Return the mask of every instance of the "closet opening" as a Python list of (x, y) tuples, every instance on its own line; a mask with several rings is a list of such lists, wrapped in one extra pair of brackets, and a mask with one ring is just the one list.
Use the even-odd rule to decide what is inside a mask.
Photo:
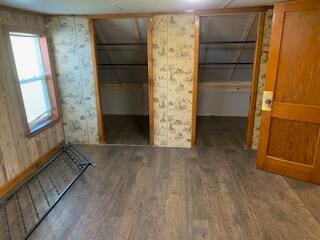
[(110, 144), (145, 145), (149, 145), (149, 109), (148, 66), (148, 49), (147, 45), (148, 25), (148, 18), (122, 18), (120, 19), (108, 19), (94, 20), (94, 24), (97, 72), (99, 85), (103, 133), (105, 143)]
[(250, 104), (255, 104), (255, 99), (249, 99), (252, 93), (253, 75), (253, 71), (255, 59), (255, 54), (257, 54), (256, 45), (258, 37), (257, 32), (260, 17), (260, 13), (241, 13), (237, 14), (213, 15), (200, 16), (199, 41), (199, 68), (197, 98), (196, 133), (196, 145), (200, 147), (225, 148), (230, 149), (243, 147), (246, 140), (247, 125), (249, 109), (251, 109), (250, 118), (254, 116)]

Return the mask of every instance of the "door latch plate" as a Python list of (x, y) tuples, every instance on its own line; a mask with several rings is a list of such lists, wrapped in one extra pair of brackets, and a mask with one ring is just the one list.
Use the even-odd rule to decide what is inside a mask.
[(265, 91), (263, 92), (262, 107), (262, 111), (271, 111), (272, 104), (273, 98), (273, 92), (271, 91)]

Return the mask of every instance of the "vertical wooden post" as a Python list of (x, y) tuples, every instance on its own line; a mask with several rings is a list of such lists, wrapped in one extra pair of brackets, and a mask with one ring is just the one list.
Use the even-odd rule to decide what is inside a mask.
[(192, 147), (196, 146), (196, 130), (197, 110), (197, 105), (198, 85), (198, 75), (199, 55), (199, 44), (200, 24), (200, 17), (199, 15), (195, 15), (194, 26), (194, 57), (193, 82), (193, 86), (192, 113), (192, 119), (191, 140), (191, 145)]
[(248, 116), (247, 121), (246, 142), (246, 147), (247, 149), (251, 149), (252, 145), (252, 141), (254, 126), (255, 113), (256, 107), (256, 103), (258, 86), (260, 67), (261, 52), (263, 39), (264, 25), (265, 17), (265, 13), (260, 11), (259, 16), (259, 20), (257, 32), (256, 43), (254, 59), (253, 71), (252, 75), (251, 90), (249, 108)]
[(147, 41), (147, 45), (148, 65), (148, 87), (149, 107), (149, 143), (150, 145), (154, 145), (154, 107), (153, 86), (153, 36), (153, 18), (149, 16), (148, 21)]
[(101, 89), (99, 79), (98, 65), (97, 62), (96, 45), (95, 32), (94, 21), (93, 19), (89, 19), (89, 26), (90, 44), (92, 56), (93, 73), (94, 77), (95, 94), (96, 98), (97, 119), (98, 123), (98, 129), (99, 143), (104, 145), (105, 141), (105, 137), (103, 123), (102, 109), (101, 100)]

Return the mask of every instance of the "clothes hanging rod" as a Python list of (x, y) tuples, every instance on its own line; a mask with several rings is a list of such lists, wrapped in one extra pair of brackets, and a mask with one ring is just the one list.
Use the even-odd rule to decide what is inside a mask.
[[(199, 43), (202, 45), (207, 44), (233, 44), (250, 43), (256, 43), (256, 41), (214, 41), (212, 42), (203, 42)], [(147, 43), (98, 43), (97, 46), (114, 46), (125, 45), (123, 46), (130, 45), (147, 45)]]
[(213, 41), (211, 42), (202, 42), (199, 44), (233, 44), (248, 43), (256, 43), (256, 41)]
[(102, 63), (104, 64), (98, 64), (101, 66), (147, 66), (147, 64), (108, 64)]
[(127, 45), (147, 45), (147, 43), (99, 43), (95, 45), (100, 46), (112, 46)]
[(219, 62), (215, 63), (199, 63), (199, 65), (251, 65), (254, 63), (250, 62)]
[[(236, 63), (235, 61), (235, 63), (229, 62), (223, 62), (219, 63), (199, 63), (199, 65), (204, 65), (202, 66), (209, 65), (253, 65), (253, 63), (251, 62), (240, 62)], [(147, 66), (147, 64), (108, 64), (102, 63), (104, 64), (99, 64), (99, 66)]]

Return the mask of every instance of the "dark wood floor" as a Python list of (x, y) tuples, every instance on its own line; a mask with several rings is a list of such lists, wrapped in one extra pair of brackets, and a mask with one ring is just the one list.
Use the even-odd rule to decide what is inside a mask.
[(107, 144), (117, 144), (138, 145), (148, 145), (149, 139), (149, 122), (148, 116), (122, 115), (104, 115), (103, 118), (104, 123), (105, 139)]
[[(255, 153), (243, 150), (242, 143), (237, 144), (227, 144), (222, 147), (200, 147), (193, 149), (162, 148), (143, 146), (78, 146), (97, 164), (97, 168), (90, 167), (79, 179), (29, 239), (165, 239), (235, 239), (254, 240), (263, 239), (316, 240), (320, 239), (320, 187), (255, 169)], [(229, 127), (219, 126), (222, 130)]]
[(50, 210), (59, 199), (62, 194), (69, 186), (83, 171), (89, 164), (72, 146), (70, 146), (57, 154), (55, 158), (44, 168), (35, 175), (27, 182), (5, 197), (0, 199), (0, 240), (21, 240), (25, 239), (37, 224), (41, 222), (41, 218)]
[[(239, 144), (243, 145), (245, 137), (246, 121), (247, 118), (241, 117), (236, 117), (198, 116), (197, 119), (197, 146), (202, 147), (219, 148), (223, 147), (234, 148), (240, 147)], [(149, 137), (149, 129), (148, 116), (120, 115), (104, 115), (104, 125), (106, 144), (148, 145)]]
[(238, 148), (243, 146), (245, 140), (247, 117), (231, 117), (209, 116), (197, 116), (197, 147), (223, 148), (227, 148), (232, 149)]

